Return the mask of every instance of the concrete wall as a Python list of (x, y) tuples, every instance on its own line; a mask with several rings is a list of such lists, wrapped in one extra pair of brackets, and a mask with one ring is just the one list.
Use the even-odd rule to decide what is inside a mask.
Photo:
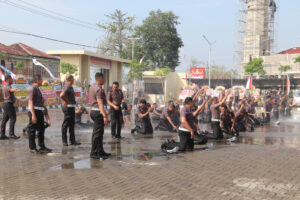
[(262, 58), (264, 61), (263, 66), (266, 72), (267, 72), (266, 75), (281, 75), (279, 70), (277, 69), (282, 65), (290, 65), (292, 69), (288, 71), (287, 70), (287, 74), (293, 74), (295, 78), (300, 78), (300, 64), (298, 63), (294, 63), (294, 59), (299, 56), (300, 56), (300, 54), (274, 54), (276, 55), (266, 56), (262, 56)]
[(113, 82), (118, 81), (120, 85), (120, 88), (122, 88), (122, 63), (116, 61), (112, 61), (112, 65), (109, 73), (109, 85), (111, 86)]

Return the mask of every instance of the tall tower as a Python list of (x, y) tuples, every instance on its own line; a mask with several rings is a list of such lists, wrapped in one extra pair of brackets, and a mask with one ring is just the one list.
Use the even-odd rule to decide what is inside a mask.
[(245, 63), (246, 64), (254, 58), (258, 58), (262, 56), (266, 56), (271, 54), (274, 49), (274, 27), (275, 15), (277, 8), (275, 0), (239, 0), (240, 5), (239, 12), (239, 47), (240, 47), (238, 51), (240, 59), (241, 65), (241, 71), (243, 75)]

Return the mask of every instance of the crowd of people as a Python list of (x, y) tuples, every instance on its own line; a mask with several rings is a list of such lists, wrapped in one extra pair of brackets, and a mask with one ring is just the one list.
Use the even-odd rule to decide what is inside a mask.
[[(274, 123), (278, 125), (280, 118), (290, 117), (292, 108), (296, 106), (293, 102), (293, 98), (282, 94), (280, 89), (277, 91), (272, 90), (267, 92), (264, 97), (263, 110), (260, 117), (257, 111), (258, 101), (247, 91), (241, 99), (239, 91), (223, 90), (218, 97), (212, 97), (206, 94), (205, 90), (200, 89), (191, 97), (187, 97), (183, 102), (179, 101), (169, 101), (166, 106), (159, 106), (155, 103), (151, 105), (144, 99), (140, 99), (139, 104), (136, 109), (134, 114), (131, 114), (132, 110), (132, 106), (127, 104), (118, 82), (113, 82), (111, 89), (107, 95), (103, 89), (104, 77), (102, 73), (99, 72), (95, 74), (95, 83), (89, 88), (89, 95), (90, 117), (94, 122), (82, 123), (81, 118), (83, 114), (88, 114), (88, 110), (82, 106), (77, 106), (73, 87), (74, 79), (73, 75), (67, 75), (60, 97), (62, 102), (62, 110), (64, 117), (61, 128), (62, 146), (77, 145), (82, 145), (76, 140), (75, 131), (75, 127), (93, 127), (92, 136), (90, 157), (94, 159), (107, 159), (111, 154), (104, 151), (103, 142), (104, 129), (110, 120), (111, 132), (111, 137), (117, 140), (122, 140), (122, 127), (131, 127), (133, 122), (135, 127), (131, 130), (131, 134), (153, 134), (154, 130), (164, 131), (168, 131), (172, 133), (178, 133), (179, 138), (178, 151), (194, 150), (195, 137), (204, 136), (211, 139), (224, 139), (224, 134), (230, 136), (228, 140), (235, 143), (239, 137), (239, 133), (245, 131), (254, 131), (255, 126), (262, 126), (274, 119)], [(32, 153), (52, 152), (52, 150), (46, 147), (44, 140), (45, 129), (51, 125), (51, 121), (46, 107), (44, 103), (43, 95), (39, 89), (43, 81), (40, 75), (34, 75), (33, 84), (28, 93), (28, 111), (29, 123), (22, 131), (28, 135), (29, 144), (29, 148)], [(3, 107), (3, 116), (1, 126), (1, 140), (12, 139), (19, 139), (20, 137), (15, 135), (16, 112), (14, 107), (15, 99), (14, 93), (18, 90), (12, 88), (13, 79), (9, 74), (5, 78), (6, 84), (3, 90), (3, 96), (4, 100)], [(212, 125), (210, 130), (201, 130), (200, 125), (204, 123)], [(7, 121), (10, 120), (9, 137), (5, 135)], [(36, 132), (37, 134), (39, 150), (36, 144)], [(134, 120), (130, 120), (132, 115), (134, 115)], [(153, 129), (152, 123), (157, 124)], [(110, 110), (106, 109), (109, 105)]]

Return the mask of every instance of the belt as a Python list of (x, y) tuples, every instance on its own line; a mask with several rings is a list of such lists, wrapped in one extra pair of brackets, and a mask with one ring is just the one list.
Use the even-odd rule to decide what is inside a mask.
[(220, 122), (220, 119), (211, 119), (212, 122)]
[(185, 128), (179, 127), (178, 130), (186, 132), (191, 132), (189, 130)]
[(46, 109), (44, 107), (40, 107), (34, 106), (34, 109), (37, 110), (44, 111)]
[(74, 104), (68, 104), (67, 107), (75, 108), (77, 106)]
[(93, 111), (100, 111), (100, 109), (98, 108), (94, 108), (94, 107), (90, 109)]

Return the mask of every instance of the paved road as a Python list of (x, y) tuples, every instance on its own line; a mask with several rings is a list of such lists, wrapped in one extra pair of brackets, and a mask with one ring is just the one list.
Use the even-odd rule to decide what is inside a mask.
[[(15, 141), (0, 141), (0, 199), (149, 199), (185, 199), (220, 199), (225, 200), (230, 199), (249, 200), (300, 199), (300, 121), (295, 119), (283, 122), (278, 126), (272, 125), (259, 128), (253, 133), (243, 133), (239, 143), (234, 144), (223, 141), (210, 141), (207, 145), (197, 146), (195, 151), (181, 154), (171, 155), (161, 152), (160, 147), (161, 143), (167, 139), (175, 136), (170, 133), (156, 132), (151, 136), (132, 136), (127, 129), (123, 131), (126, 138), (119, 143), (111, 139), (107, 129), (105, 136), (105, 148), (107, 152), (112, 152), (113, 156), (109, 159), (104, 161), (97, 161), (89, 159), (91, 129), (76, 130), (77, 139), (84, 144), (78, 147), (62, 147), (61, 143), (60, 126), (63, 116), (59, 110), (50, 110), (54, 126), (46, 130), (46, 145), (55, 151), (51, 153), (42, 155), (35, 155), (28, 152), (28, 142), (26, 138)], [(20, 113), (17, 122), (17, 135), (21, 135), (21, 129), (27, 124), (27, 117), (25, 113)]]

